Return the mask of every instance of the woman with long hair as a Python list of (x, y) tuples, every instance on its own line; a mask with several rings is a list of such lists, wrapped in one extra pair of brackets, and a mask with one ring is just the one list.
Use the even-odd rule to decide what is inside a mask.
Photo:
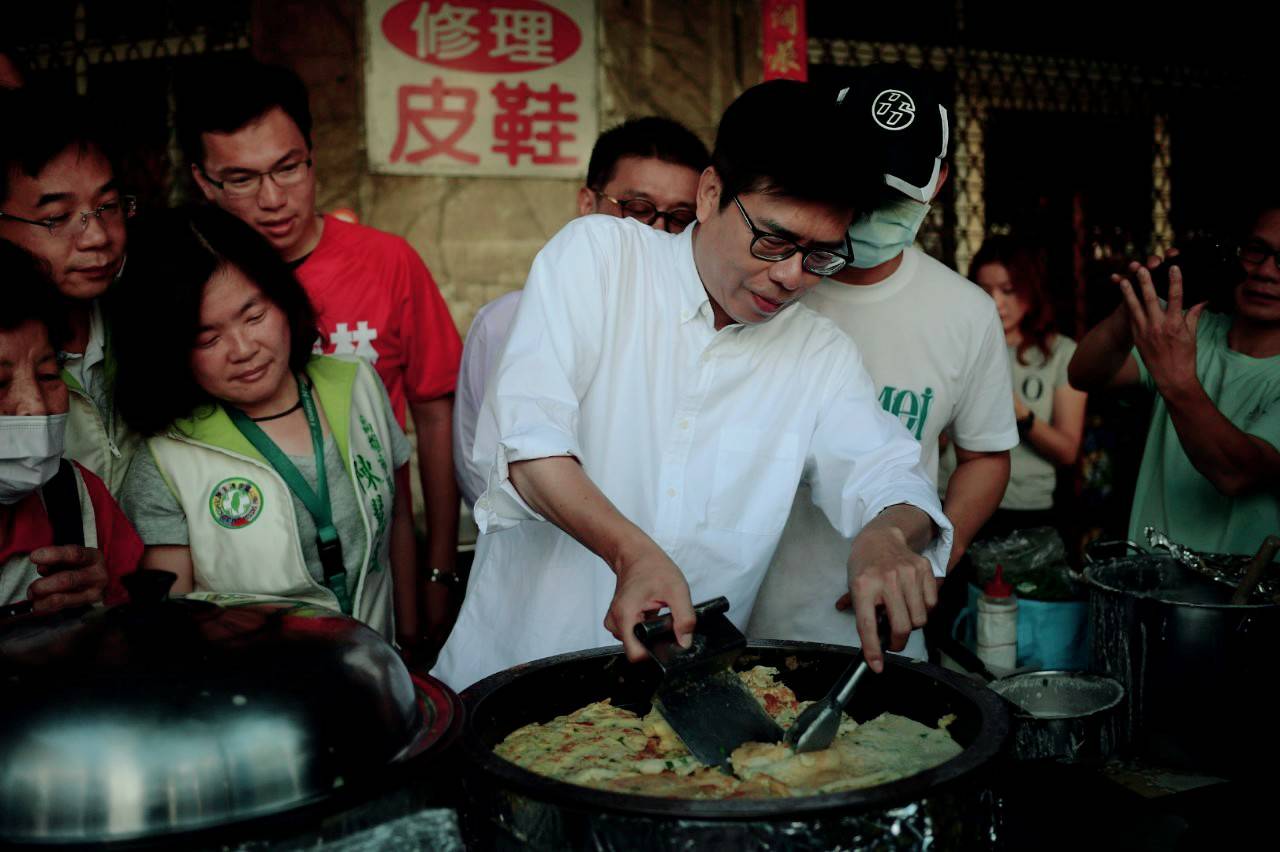
[(147, 437), (147, 451), (136, 454), (121, 499), (147, 546), (142, 565), (176, 573), (175, 592), (238, 593), (308, 601), (350, 614), (389, 638), (416, 636), (415, 554), (408, 481), (409, 448), (377, 375), (364, 360), (312, 355), (317, 336), (314, 309), (286, 263), (251, 227), (213, 206), (164, 212), (138, 225), (116, 308), (119, 335), (117, 401), (127, 422)]
[(1077, 344), (1056, 331), (1046, 289), (1046, 265), (1043, 253), (1010, 237), (994, 237), (987, 240), (972, 259), (970, 277), (993, 298), (1006, 336), (1013, 377), (1013, 402), (1021, 443), (1011, 451), (1010, 481), (998, 509), (983, 530), (983, 537), (1002, 535), (1015, 529), (1039, 526), (1059, 526), (1052, 513), (1057, 467), (1073, 465), (1078, 458), (1083, 432), (1087, 395), (1069, 386), (1066, 370)]

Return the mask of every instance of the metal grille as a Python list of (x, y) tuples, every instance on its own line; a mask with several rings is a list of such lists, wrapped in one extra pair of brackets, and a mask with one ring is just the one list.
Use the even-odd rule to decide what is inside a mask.
[(250, 0), (226, 0), (201, 4), (168, 0), (131, 0), (127, 3), (108, 0), (46, 0), (5, 11), (16, 55), (26, 67), (29, 82), (90, 96), (110, 118), (114, 144), (118, 147), (121, 184), (139, 196), (145, 207), (184, 201), (187, 186), (173, 128), (172, 81), (184, 63), (209, 52), (249, 50), (250, 42)]

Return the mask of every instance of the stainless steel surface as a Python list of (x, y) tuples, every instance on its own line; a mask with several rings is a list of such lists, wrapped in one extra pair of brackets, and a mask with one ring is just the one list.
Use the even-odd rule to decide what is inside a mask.
[(798, 753), (820, 750), (830, 746), (838, 732), (846, 704), (860, 681), (869, 670), (868, 663), (860, 657), (858, 661), (850, 666), (841, 676), (829, 694), (804, 710), (785, 734), (784, 741)]
[(1070, 760), (1107, 758), (1114, 749), (1118, 736), (1120, 707), (1124, 699), (1124, 688), (1114, 679), (1079, 672), (1041, 671), (1021, 674), (991, 682), (990, 688), (1017, 707), (1012, 714), (1013, 756), (1020, 760), (1054, 758)]
[(254, 602), (230, 596), (223, 606), (192, 600), (163, 601), (45, 619), (32, 618), (0, 626), (0, 678), (6, 688), (0, 706), (0, 842), (95, 842), (194, 830), (285, 810), (319, 799), (415, 751), (424, 723), (414, 684), (395, 652), (372, 629), (334, 612), (291, 602)]

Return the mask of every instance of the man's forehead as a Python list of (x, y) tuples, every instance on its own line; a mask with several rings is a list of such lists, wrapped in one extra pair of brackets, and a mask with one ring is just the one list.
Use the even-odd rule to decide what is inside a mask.
[(693, 168), (652, 157), (627, 156), (620, 159), (615, 166), (613, 173), (603, 189), (611, 194), (624, 193), (693, 204), (695, 200), (700, 173)]
[(1258, 217), (1250, 233), (1250, 239), (1267, 243), (1274, 248), (1280, 247), (1280, 208), (1274, 208), (1263, 211)]
[(307, 148), (305, 139), (294, 121), (279, 107), (275, 107), (232, 131), (207, 131), (202, 134), (206, 160), (221, 167), (269, 167), (291, 152), (305, 152)]
[(854, 213), (853, 209), (778, 195), (754, 192), (741, 194), (739, 198), (747, 207), (749, 213), (757, 228), (774, 232), (802, 242), (836, 245), (843, 244)]
[(96, 195), (111, 188), (115, 178), (110, 163), (94, 143), (73, 143), (49, 160), (36, 175), (30, 175), (17, 163), (9, 163), (7, 178), (9, 197), (5, 201), (12, 199), (33, 203), (45, 196), (67, 196)]

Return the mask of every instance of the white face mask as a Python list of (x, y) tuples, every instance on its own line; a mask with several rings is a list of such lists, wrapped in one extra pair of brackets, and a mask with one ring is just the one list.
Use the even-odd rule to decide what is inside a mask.
[(68, 415), (65, 413), (45, 416), (0, 416), (0, 504), (9, 505), (16, 503), (44, 485), (56, 474), (64, 448), (65, 428)]
[(911, 246), (931, 206), (905, 197), (896, 200), (856, 220), (847, 231), (854, 257), (852, 267), (866, 269), (876, 267), (892, 259)]

